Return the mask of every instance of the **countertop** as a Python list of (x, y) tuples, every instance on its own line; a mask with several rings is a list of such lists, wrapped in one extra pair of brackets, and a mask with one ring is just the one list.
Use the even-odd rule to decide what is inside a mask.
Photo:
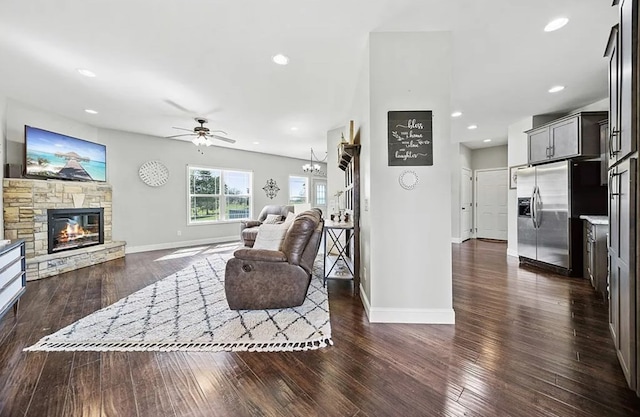
[(608, 216), (598, 215), (580, 215), (580, 219), (586, 220), (592, 224), (597, 225), (608, 225), (609, 223)]

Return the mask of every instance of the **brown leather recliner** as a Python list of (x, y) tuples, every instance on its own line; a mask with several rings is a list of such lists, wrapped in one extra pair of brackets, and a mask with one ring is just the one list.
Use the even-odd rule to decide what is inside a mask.
[(257, 219), (258, 220), (241, 220), (240, 231), (244, 246), (253, 247), (258, 231), (259, 227), (264, 221), (269, 214), (275, 214), (281, 216), (283, 221), (289, 212), (294, 212), (294, 206), (290, 205), (266, 205), (261, 211)]
[(315, 208), (298, 214), (286, 235), (280, 251), (247, 248), (236, 250), (233, 257), (227, 262), (225, 277), (225, 292), (229, 307), (234, 310), (247, 309), (251, 310), (283, 308), (299, 306), (303, 303), (310, 283), (314, 261), (318, 252), (324, 227), (321, 210)]

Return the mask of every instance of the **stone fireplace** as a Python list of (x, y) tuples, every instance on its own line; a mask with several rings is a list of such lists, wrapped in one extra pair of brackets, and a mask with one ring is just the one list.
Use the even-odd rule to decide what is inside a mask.
[[(112, 242), (112, 190), (110, 184), (94, 182), (74, 182), (54, 180), (4, 179), (3, 184), (4, 214), (4, 230), (6, 239), (24, 239), (27, 270), (27, 280), (35, 280), (122, 257), (125, 255), (125, 242)], [(62, 222), (66, 231), (60, 239), (61, 249), (50, 251), (51, 240), (49, 234), (52, 228), (62, 228)], [(96, 213), (101, 213), (102, 233), (99, 232), (95, 243)], [(50, 211), (62, 213), (60, 221), (54, 221), (53, 225), (49, 217)], [(81, 233), (75, 226), (83, 221), (87, 226)]]

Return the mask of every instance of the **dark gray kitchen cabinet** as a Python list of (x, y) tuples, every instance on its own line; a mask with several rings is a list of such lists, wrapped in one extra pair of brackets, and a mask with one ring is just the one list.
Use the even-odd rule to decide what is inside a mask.
[(605, 140), (605, 147), (607, 154), (607, 167), (611, 167), (621, 159), (619, 150), (616, 149), (619, 147), (618, 140), (620, 121), (619, 105), (620, 93), (620, 78), (619, 45), (619, 25), (615, 25), (611, 30), (605, 54), (608, 59), (608, 76), (609, 108), (608, 131)]
[(559, 160), (582, 157), (600, 157), (600, 131), (599, 122), (607, 118), (607, 112), (579, 112), (553, 121), (526, 132), (528, 136), (528, 164), (536, 164)]
[(640, 327), (640, 289), (636, 284), (638, 265), (636, 261), (638, 244), (637, 221), (637, 202), (638, 172), (637, 168), (638, 98), (640, 94), (638, 82), (638, 0), (616, 0), (613, 5), (617, 7), (619, 12), (618, 24), (612, 27), (605, 52), (609, 75), (609, 116), (606, 143), (608, 165), (609, 205), (609, 291), (610, 313), (609, 324), (620, 364), (629, 386), (640, 395), (640, 375), (638, 371), (640, 352)]
[(636, 389), (636, 324), (635, 245), (636, 212), (635, 208), (636, 188), (637, 162), (635, 158), (629, 158), (610, 169), (609, 180), (609, 246), (608, 250), (609, 262), (609, 325), (620, 363), (627, 381), (632, 389)]
[(605, 216), (590, 216), (579, 216), (584, 220), (583, 239), (584, 239), (583, 258), (584, 263), (583, 268), (584, 277), (588, 279), (600, 297), (608, 298), (607, 291), (607, 240), (606, 235), (608, 231), (608, 218)]
[(605, 54), (608, 59), (609, 75), (609, 135), (607, 141), (609, 163), (610, 167), (629, 156), (637, 150), (637, 95), (633, 93), (637, 90), (637, 49), (634, 43), (637, 42), (637, 0), (621, 0), (619, 4), (620, 16), (619, 24), (613, 27), (610, 34)]

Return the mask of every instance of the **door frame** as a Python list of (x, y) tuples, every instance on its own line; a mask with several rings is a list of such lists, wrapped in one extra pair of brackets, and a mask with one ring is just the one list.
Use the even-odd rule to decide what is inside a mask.
[[(509, 175), (509, 171), (508, 167), (498, 167), (494, 168), (480, 169), (473, 170), (473, 198), (472, 202), (473, 208), (473, 237), (477, 239), (477, 229), (478, 221), (477, 217), (478, 213), (477, 206), (477, 197), (478, 193), (477, 189), (478, 183), (477, 175), (479, 172), (500, 171), (500, 170), (505, 171), (505, 177), (507, 181), (507, 211), (508, 209), (508, 197)], [(507, 242), (508, 240), (508, 218), (507, 220)]]
[[(460, 204), (459, 229), (460, 241), (462, 242), (468, 239), (471, 239), (475, 237), (474, 226), (474, 183), (473, 185), (474, 174), (471, 168), (463, 167), (461, 169), (460, 198)], [(469, 188), (470, 196), (470, 206), (468, 207), (471, 212), (470, 217), (470, 223), (471, 231), (466, 232), (468, 236), (463, 233), (463, 215), (462, 211), (463, 193), (463, 187), (462, 185), (468, 175), (472, 184), (471, 184)], [(463, 172), (466, 171), (467, 173)]]

